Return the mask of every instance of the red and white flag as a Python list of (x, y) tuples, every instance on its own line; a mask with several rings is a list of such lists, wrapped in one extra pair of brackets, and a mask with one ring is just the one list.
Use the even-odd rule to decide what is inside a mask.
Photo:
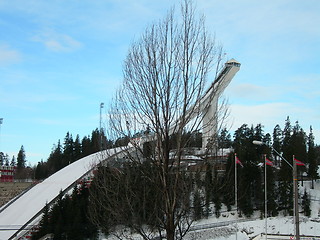
[(295, 158), (294, 157), (295, 163), (297, 166), (305, 166), (305, 164), (304, 163), (300, 161)]
[(235, 156), (236, 162), (236, 164), (239, 164), (242, 168), (243, 166), (243, 165), (237, 156)]
[(273, 162), (270, 160), (266, 158), (265, 161), (266, 159), (266, 165), (273, 166)]

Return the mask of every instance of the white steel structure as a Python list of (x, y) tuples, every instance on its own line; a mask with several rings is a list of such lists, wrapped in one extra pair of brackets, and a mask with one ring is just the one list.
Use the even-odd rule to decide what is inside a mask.
[(225, 63), (225, 66), (209, 88), (204, 96), (201, 101), (200, 107), (202, 108), (199, 110), (204, 112), (203, 124), (202, 141), (202, 148), (206, 148), (208, 141), (217, 131), (217, 122), (218, 118), (216, 117), (218, 106), (218, 101), (221, 95), (232, 79), (239, 70), (241, 64), (234, 59), (231, 59)]

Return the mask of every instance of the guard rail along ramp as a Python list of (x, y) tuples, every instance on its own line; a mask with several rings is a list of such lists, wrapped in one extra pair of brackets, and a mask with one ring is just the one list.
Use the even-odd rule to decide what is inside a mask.
[(17, 239), (21, 238), (25, 234), (35, 225), (37, 225), (41, 217), (42, 212), (46, 204), (53, 203), (61, 191), (65, 193), (72, 189), (77, 182), (91, 172), (94, 167), (102, 161), (113, 157), (129, 149), (126, 147), (119, 147), (92, 154), (76, 161), (57, 172), (32, 188), (0, 213), (0, 240)]

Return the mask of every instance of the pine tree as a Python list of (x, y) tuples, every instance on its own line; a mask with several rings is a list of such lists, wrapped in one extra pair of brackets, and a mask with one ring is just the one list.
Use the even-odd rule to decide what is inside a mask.
[[(308, 158), (307, 157), (307, 138), (306, 134), (299, 124), (297, 120), (296, 123), (294, 127), (293, 128), (293, 133), (292, 133), (290, 145), (293, 150), (293, 154), (295, 158), (307, 163)], [(297, 167), (297, 170), (298, 178), (302, 179), (302, 186), (303, 184), (303, 178), (301, 177), (303, 172), (306, 170), (305, 166), (300, 166), (302, 167)]]
[[(92, 131), (91, 140), (91, 148), (93, 153), (101, 151), (100, 150), (100, 140), (101, 142), (100, 135), (100, 131), (98, 129), (94, 129), (96, 130)], [(129, 142), (129, 139), (128, 140)]]
[(281, 160), (280, 156), (276, 153), (277, 151), (279, 154), (282, 150), (282, 131), (279, 125), (277, 124), (274, 128), (272, 138), (272, 144), (273, 150), (274, 148), (276, 152), (271, 152), (274, 160), (274, 164), (277, 166), (280, 166)]
[(307, 192), (305, 188), (304, 193), (304, 194), (302, 198), (302, 205), (303, 211), (305, 216), (310, 217), (311, 215), (310, 200), (309, 194)]
[(44, 208), (42, 217), (39, 224), (39, 230), (35, 233), (32, 235), (32, 239), (35, 240), (36, 240), (42, 237), (51, 232), (51, 230), (49, 220), (50, 217), (49, 212), (49, 207), (47, 202)]
[(0, 152), (0, 166), (3, 166), (5, 162), (4, 157), (5, 159), (5, 156), (3, 152)]
[(230, 148), (232, 145), (231, 135), (226, 128), (223, 128), (218, 136), (218, 148)]
[(222, 203), (221, 200), (221, 183), (219, 178), (218, 175), (217, 169), (215, 167), (214, 178), (213, 187), (213, 191), (212, 196), (213, 194), (213, 199), (212, 199), (214, 204), (215, 214), (216, 217), (219, 218), (221, 214)]
[(15, 156), (13, 156), (11, 162), (10, 161), (10, 166), (14, 167), (15, 165), (16, 167), (16, 161)]
[(7, 153), (4, 158), (4, 165), (6, 166), (10, 166), (9, 161), (9, 156)]
[[(285, 126), (284, 129), (282, 133), (282, 137), (283, 141), (282, 148), (281, 150), (283, 154), (283, 156), (291, 165), (292, 163), (292, 156), (294, 155), (292, 146), (291, 142), (292, 130), (291, 122), (289, 117), (288, 116), (285, 122)], [(288, 182), (292, 180), (292, 169), (287, 163), (282, 160), (281, 159), (280, 172), (280, 180), (287, 181), (289, 181)]]
[(85, 136), (82, 140), (81, 142), (82, 150), (82, 155), (80, 156), (84, 157), (89, 155), (93, 153), (91, 146), (91, 141), (89, 137)]
[(64, 167), (75, 161), (74, 156), (74, 143), (72, 135), (68, 131), (67, 133), (64, 140), (63, 155), (63, 167)]
[(212, 165), (208, 163), (206, 165), (206, 172), (204, 184), (205, 190), (205, 208), (204, 213), (205, 217), (209, 217), (210, 211), (210, 204), (213, 197), (212, 195), (214, 186), (213, 185), (212, 167)]
[(223, 176), (222, 183), (221, 191), (222, 197), (222, 203), (224, 203), (226, 205), (227, 209), (227, 211), (231, 211), (231, 207), (235, 202), (235, 197), (234, 192), (235, 194), (234, 183), (235, 182), (234, 179), (235, 175), (234, 174), (234, 167), (233, 160), (234, 162), (233, 152), (231, 155), (230, 153), (227, 160), (226, 169), (226, 170)]
[(201, 197), (199, 189), (197, 189), (194, 191), (193, 202), (194, 216), (194, 220), (198, 220), (202, 218), (203, 214), (202, 200)]
[(274, 168), (271, 166), (267, 166), (267, 202), (268, 216), (273, 216), (273, 217), (278, 215), (278, 208), (277, 197), (278, 193), (277, 190), (275, 183), (275, 177)]
[(59, 140), (57, 145), (54, 145), (53, 150), (52, 150), (48, 159), (47, 162), (49, 174), (52, 174), (61, 169), (65, 166), (63, 160), (62, 147)]
[(80, 138), (78, 134), (77, 133), (76, 138), (74, 142), (74, 147), (73, 160), (76, 161), (80, 159), (82, 154), (82, 149), (80, 141)]
[(318, 169), (317, 158), (315, 148), (314, 140), (314, 136), (312, 131), (312, 127), (310, 125), (310, 132), (309, 134), (307, 143), (308, 147), (308, 151), (307, 153), (309, 166), (308, 167), (308, 175), (311, 179), (311, 184), (312, 182), (311, 188), (314, 189), (314, 180), (318, 178), (318, 174), (317, 173)]
[(18, 153), (17, 158), (17, 169), (20, 170), (25, 168), (26, 166), (25, 167), (26, 162), (26, 158), (25, 151), (23, 145), (22, 145)]

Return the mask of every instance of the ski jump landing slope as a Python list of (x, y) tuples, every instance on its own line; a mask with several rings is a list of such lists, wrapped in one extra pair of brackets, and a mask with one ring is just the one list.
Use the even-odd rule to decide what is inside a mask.
[(124, 150), (123, 148), (115, 148), (93, 154), (83, 158), (67, 166), (49, 177), (42, 182), (36, 185), (10, 204), (3, 206), (0, 210), (0, 240), (15, 239), (24, 232), (21, 228), (29, 229), (39, 218), (39, 214), (47, 203), (49, 203), (59, 195), (60, 191), (64, 191), (72, 186), (76, 182), (90, 172), (95, 165), (109, 157), (114, 156)]

